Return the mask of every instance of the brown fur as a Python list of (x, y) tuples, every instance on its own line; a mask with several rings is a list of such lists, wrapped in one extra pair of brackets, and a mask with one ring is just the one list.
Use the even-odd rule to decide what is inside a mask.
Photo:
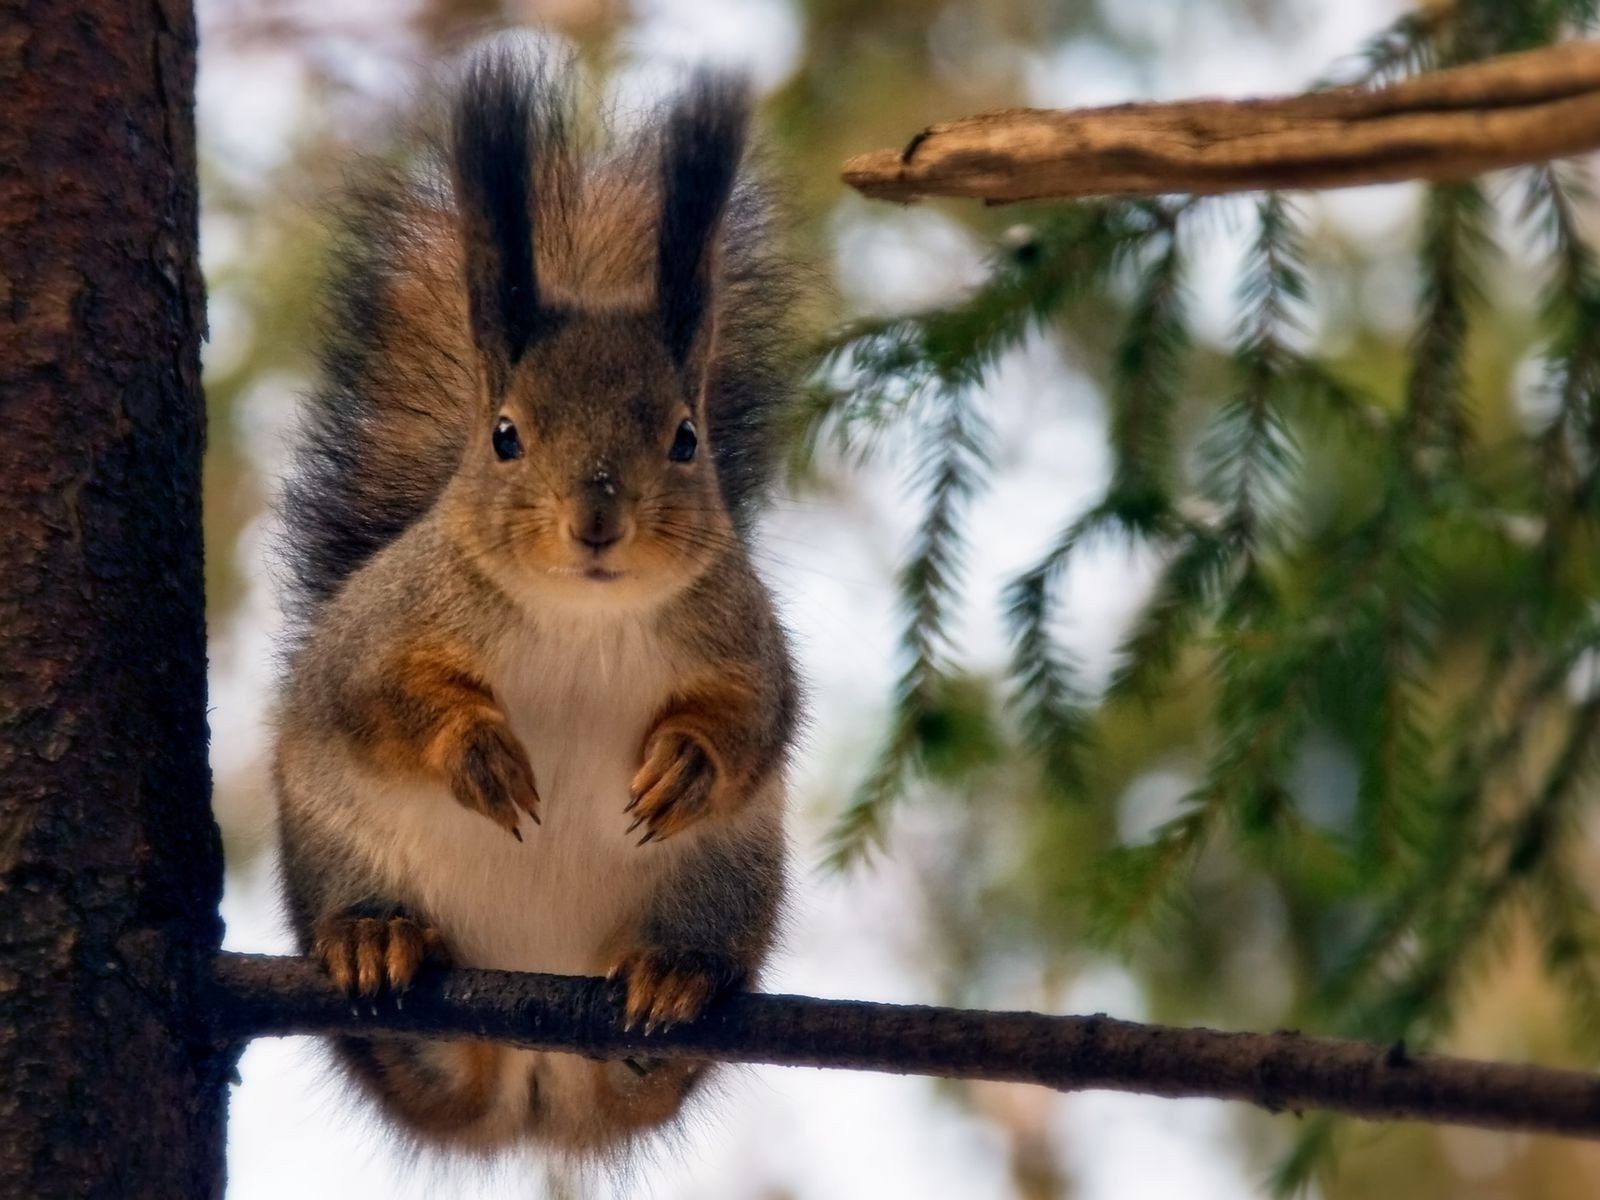
[[(753, 985), (774, 939), (784, 889), (783, 772), (797, 723), (798, 693), (784, 635), (746, 550), (748, 504), (760, 491), (780, 370), (760, 353), (777, 294), (752, 292), (765, 270), (753, 184), (735, 181), (726, 213), (704, 189), (721, 177), (698, 159), (672, 173), (647, 169), (662, 144), (650, 134), (590, 158), (565, 143), (535, 147), (532, 281), (506, 291), (519, 248), (487, 241), (518, 217), (491, 188), (483, 212), (462, 214), (481, 156), (423, 186), (395, 183), (367, 198), (350, 257), (368, 290), (329, 358), (330, 384), (316, 399), (288, 524), (303, 536), (301, 632), (283, 691), (275, 759), (287, 899), (301, 944), (351, 997), (378, 1004), (398, 998), (431, 963), (609, 974), (630, 1024), (692, 1020), (723, 989)], [(613, 1153), (672, 1118), (709, 1067), (678, 1062), (595, 1062), (486, 1044), (344, 1038), (336, 1044), (348, 1067), (402, 1129), (427, 1142), (483, 1151), (530, 1138), (579, 1155)], [(683, 227), (705, 226), (706, 246), (674, 258), (690, 292), (703, 271), (711, 300), (700, 320), (655, 272), (659, 211), (671, 186), (691, 188)], [(683, 139), (704, 119), (729, 144), (719, 93), (705, 92), (673, 127)], [(665, 337), (662, 310), (677, 305), (679, 341)], [(498, 427), (516, 430), (516, 454), (498, 449)], [(675, 454), (688, 421), (695, 452)]]
[(758, 681), (736, 667), (701, 677), (675, 694), (657, 718), (645, 742), (642, 765), (631, 784), (629, 810), (636, 812), (635, 825), (644, 825), (646, 840), (666, 839), (700, 820), (729, 816), (752, 785), (784, 753), (782, 745), (772, 745), (770, 723), (762, 714), (762, 691)]
[[(357, 165), (352, 184), (334, 207), (331, 269), (321, 330), (321, 378), (308, 400), (299, 453), (283, 502), (290, 535), (282, 549), (294, 577), (292, 608), (305, 622), (371, 554), (429, 512), (454, 474), (484, 400), (463, 285), (467, 248), (439, 120), (430, 114), (413, 122), (408, 145), (390, 156)], [(759, 510), (780, 462), (802, 341), (795, 328), (813, 288), (810, 276), (784, 253), (774, 191), (751, 153), (737, 179), (711, 248), (717, 273), (708, 328), (715, 327), (715, 345), (704, 361), (707, 427), (715, 438), (721, 506), (741, 530)], [(534, 256), (544, 299), (595, 313), (648, 313), (652, 307), (661, 186), (659, 129), (650, 125), (627, 136), (587, 135), (563, 68), (540, 65), (547, 105), (564, 113), (536, 164)]]

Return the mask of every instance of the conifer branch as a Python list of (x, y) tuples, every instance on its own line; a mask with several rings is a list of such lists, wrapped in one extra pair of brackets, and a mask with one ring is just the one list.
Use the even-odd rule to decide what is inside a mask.
[[(1548, 978), (1562, 988), (1583, 1038), (1600, 1038), (1600, 909), (1583, 886), (1581, 820), (1600, 777), (1600, 703), (1583, 683), (1595, 642), (1595, 555), (1600, 519), (1600, 268), (1583, 226), (1591, 199), (1577, 165), (1549, 161), (1600, 146), (1600, 41), (1540, 47), (1596, 28), (1594, 0), (1522, 5), (1469, 0), (1403, 17), (1307, 96), (990, 114), (925, 131), (901, 154), (885, 151), (847, 163), (847, 180), (878, 199), (1186, 196), (1060, 206), (1029, 218), (1073, 231), (1071, 239), (1007, 238), (989, 283), (949, 309), (916, 317), (923, 330), (1014, 330), (1020, 317), (1071, 342), (1106, 391), (1114, 472), (1104, 497), (1005, 591), (1014, 747), (1040, 769), (1039, 809), (1062, 797), (1114, 813), (1126, 779), (1086, 767), (1139, 700), (1182, 728), (1151, 740), (1201, 752), (1196, 787), (1178, 813), (1143, 837), (1117, 831), (1048, 882), (1071, 887), (1090, 939), (1117, 940), (1169, 917), (1184, 922), (1192, 868), (1208, 854), (1273, 884), (1286, 904), (1316, 917), (1295, 939), (1298, 952), (1336, 926), (1352, 938), (1309, 973), (1292, 1007), (1342, 1035), (1427, 1042), (1446, 1031), (1471, 975), (1500, 956), (1508, 931), (1531, 919)], [(1308, 321), (1308, 278), (1335, 274), (1301, 261), (1301, 226), (1282, 191), (1414, 178), (1430, 181), (1416, 261), (1422, 300), (1411, 344), (1345, 347)], [(1086, 688), (1055, 634), (1066, 613), (1055, 583), (1089, 533), (1117, 533), (1160, 552), (1166, 564), (1134, 621), (1107, 689)], [(1525, 414), (1474, 365), (1503, 298), (1492, 287), (1496, 205), (1482, 173), (1528, 162), (1526, 222), (1547, 272), (1535, 344), (1545, 377)], [(1264, 190), (1226, 364), (1203, 336), (1188, 351), (1179, 219), (1218, 211), (1207, 194)], [(894, 368), (899, 379), (986, 374), (1006, 340), (937, 337)], [(1281, 1189), (1306, 1181), (1338, 1137), (1340, 1105), (1324, 1104), (1275, 1181)], [(1359, 770), (1353, 796), (1299, 781), (1314, 739), (1333, 743)], [(1023, 283), (1076, 273), (1081, 248), (1094, 306)], [(1204, 709), (1191, 729), (1183, 707)]]
[(1546, 47), (1429, 73), (1373, 89), (1350, 87), (1279, 98), (1134, 104), (1077, 110), (1014, 109), (974, 116), (926, 128), (902, 150), (882, 149), (850, 159), (844, 166), (844, 181), (872, 198), (907, 202), (925, 196), (960, 196), (994, 202), (1103, 195), (1214, 194), (1247, 190), (1329, 188), (1411, 179), (1458, 182), (1495, 169), (1569, 156), (1600, 147), (1600, 42), (1577, 42)]
[(217, 960), (210, 996), (213, 1037), (230, 1042), (257, 1036), (384, 1033), (435, 1038), (468, 1037), (605, 1058), (631, 1054), (1035, 1083), (1061, 1090), (1108, 1089), (1167, 1097), (1211, 1097), (1245, 1101), (1272, 1111), (1321, 1109), (1373, 1120), (1409, 1119), (1600, 1138), (1600, 1075), (1410, 1053), (1401, 1042), (1390, 1046), (1303, 1036), (1295, 1032), (1239, 1033), (1140, 1024), (1104, 1017), (973, 1011), (762, 994), (728, 996), (691, 1024), (651, 1033), (624, 1030), (619, 1001), (603, 980), (477, 970), (454, 970), (425, 977), (405, 998), (403, 1007), (385, 999), (369, 1010), (355, 1010), (311, 960), (223, 953)]

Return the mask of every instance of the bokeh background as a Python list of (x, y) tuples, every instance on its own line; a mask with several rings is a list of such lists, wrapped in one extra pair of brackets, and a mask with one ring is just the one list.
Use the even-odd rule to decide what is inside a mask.
[[(206, 489), (216, 806), (229, 854), (225, 912), (230, 950), (288, 951), (274, 888), (272, 808), (264, 761), (278, 616), (270, 558), (270, 503), (306, 370), (323, 234), (316, 208), (351, 155), (380, 142), (387, 117), (478, 34), (509, 27), (541, 27), (577, 44), (596, 83), (624, 107), (649, 101), (695, 61), (745, 68), (763, 97), (763, 123), (793, 197), (799, 247), (829, 283), (816, 325), (937, 305), (975, 285), (1016, 217), (970, 204), (897, 209), (861, 201), (837, 181), (845, 156), (903, 140), (927, 123), (1013, 103), (1056, 106), (1302, 89), (1405, 11), (1395, 0), (370, 0), (201, 0), (202, 253), (211, 297), (206, 379), (210, 426)], [(1294, 967), (1283, 907), (1265, 890), (1205, 888), (1182, 944), (1112, 953), (1077, 938), (1066, 906), (1074, 863), (1071, 825), (1041, 828), (1029, 813), (1027, 787), (996, 763), (981, 788), (923, 785), (897, 810), (881, 852), (843, 873), (822, 869), (827, 835), (881, 739), (897, 668), (894, 575), (917, 517), (914, 492), (893, 444), (866, 464), (828, 453), (778, 501), (761, 534), (759, 559), (796, 637), (813, 713), (795, 790), (799, 894), (770, 988), (818, 995), (1043, 1009), (1272, 1029), (1292, 1009)], [(682, 1136), (626, 1175), (570, 1180), (529, 1159), (481, 1167), (403, 1155), (331, 1081), (313, 1043), (288, 1038), (250, 1046), (231, 1102), (229, 1195), (237, 1200), (488, 1196), (1177, 1198), (1203, 1200), (1262, 1195), (1295, 1123), (1216, 1103), (811, 1071), (741, 1070)], [(1031, 562), (1063, 518), (1102, 495), (1110, 472), (1104, 388), (1075, 358), (1073, 340), (1040, 333), (998, 364), (982, 392), (996, 431), (996, 479), (972, 507), (972, 547), (954, 639), (976, 680), (1006, 656), (997, 585)], [(1600, 1189), (1600, 1151), (1551, 1139), (1410, 1127), (1359, 1129), (1310, 1190), (1325, 1197), (1578, 1197)], [(1357, 373), (1393, 370), (1414, 315), (1416, 283), (1400, 250), (1417, 238), (1420, 190), (1399, 184), (1306, 199), (1313, 293)], [(1513, 946), (1458, 1010), (1452, 1047), (1507, 1058), (1558, 1058), (1549, 989)], [(1091, 677), (1101, 679), (1155, 572), (1149, 557), (1111, 543), (1082, 555), (1066, 581), (1067, 640)], [(1170, 730), (1131, 720), (1105, 731), (1117, 832), (1129, 839), (1161, 822), (1191, 785)], [(1190, 282), (1192, 323), (1200, 345), (1226, 343), (1245, 237), (1222, 219), (1206, 237)], [(1338, 797), (1354, 785), (1336, 746), (1310, 745), (1298, 765), (1308, 793)], [(993, 752), (977, 720), (952, 751), (980, 764)], [(1095, 336), (1093, 314), (1079, 318), (1078, 338)]]

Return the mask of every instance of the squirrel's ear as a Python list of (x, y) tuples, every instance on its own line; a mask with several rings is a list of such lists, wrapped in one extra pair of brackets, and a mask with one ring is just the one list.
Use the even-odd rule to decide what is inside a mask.
[(706, 73), (699, 75), (673, 103), (665, 119), (662, 158), (662, 209), (657, 246), (657, 301), (668, 349), (680, 367), (688, 361), (703, 330), (711, 303), (718, 237), (743, 155), (750, 110), (748, 90), (741, 78)]
[(471, 65), (458, 94), (452, 125), (451, 159), (464, 253), (465, 279), (473, 341), (485, 364), (492, 391), (502, 391), (506, 377), (549, 318), (541, 307), (534, 248), (536, 203), (535, 182), (542, 160), (564, 154), (564, 116), (559, 98), (541, 63), (530, 66), (508, 53), (488, 53)]

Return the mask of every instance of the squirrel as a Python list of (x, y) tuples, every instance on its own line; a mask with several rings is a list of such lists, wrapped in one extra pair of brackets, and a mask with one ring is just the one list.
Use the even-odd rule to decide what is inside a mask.
[[(751, 528), (775, 472), (794, 373), (794, 267), (776, 247), (772, 194), (746, 159), (750, 101), (737, 78), (702, 71), (636, 131), (582, 135), (571, 64), (499, 45), (473, 55), (453, 86), (442, 128), (418, 151), (352, 185), (339, 209), (317, 385), (307, 398), (281, 506), (294, 633), (277, 707), (274, 758), (285, 904), (300, 946), (355, 1003), (400, 997), (429, 963), (610, 978), (632, 1027), (692, 1021), (719, 993), (754, 986), (773, 942), (785, 896), (785, 774), (799, 719), (800, 695), (785, 633), (750, 559)], [(422, 1144), (486, 1152), (530, 1142), (580, 1158), (616, 1153), (676, 1116), (710, 1064), (636, 1057), (612, 1063), (473, 1040), (434, 1041), (378, 1036), (336, 1038), (336, 1056), (398, 1129)]]

